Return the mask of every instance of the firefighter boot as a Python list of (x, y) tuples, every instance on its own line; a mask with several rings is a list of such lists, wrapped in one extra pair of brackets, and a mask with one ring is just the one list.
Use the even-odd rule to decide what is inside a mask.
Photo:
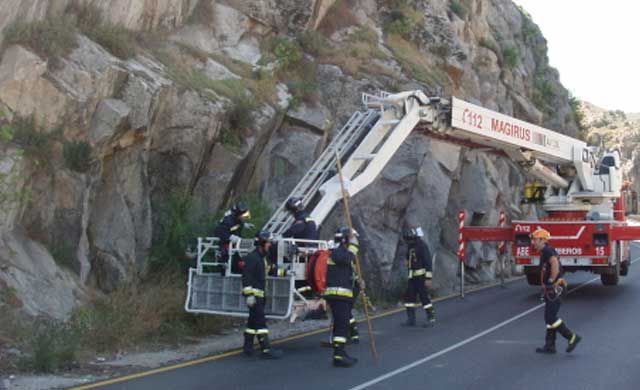
[(336, 367), (340, 367), (347, 368), (352, 366), (356, 364), (358, 360), (355, 358), (349, 356), (346, 352), (343, 344), (334, 344), (333, 365)]
[(435, 310), (434, 310), (433, 306), (432, 306), (427, 309), (425, 309), (426, 313), (426, 321), (423, 325), (423, 327), (428, 327), (436, 322)]
[(402, 327), (403, 326), (411, 327), (416, 325), (416, 318), (415, 309), (413, 308), (408, 308), (406, 309), (407, 315), (407, 321), (402, 323)]
[(244, 338), (243, 353), (247, 356), (252, 356), (254, 352), (254, 346), (253, 348), (254, 342), (254, 335), (249, 333), (244, 333)]
[(353, 344), (359, 344), (359, 332), (358, 328), (357, 323), (353, 317), (350, 322), (350, 335), (349, 342)]
[(575, 348), (582, 338), (575, 333), (570, 331), (566, 325), (563, 323), (559, 326), (558, 331), (562, 336), (568, 340), (568, 345), (566, 351), (567, 353), (571, 353)]
[(556, 352), (555, 343), (556, 337), (556, 333), (555, 329), (547, 329), (546, 334), (545, 341), (545, 345), (542, 347), (536, 348), (536, 352), (538, 353), (549, 354), (555, 354)]
[(283, 353), (281, 350), (277, 349), (271, 348), (269, 339), (267, 335), (260, 335), (258, 338), (261, 348), (261, 353), (260, 357), (264, 359), (278, 359), (282, 357)]

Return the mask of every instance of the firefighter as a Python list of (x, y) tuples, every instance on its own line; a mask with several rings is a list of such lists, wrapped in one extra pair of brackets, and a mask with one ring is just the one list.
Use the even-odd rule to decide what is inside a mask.
[(540, 252), (541, 282), (543, 290), (543, 299), (545, 303), (545, 312), (546, 334), (544, 346), (536, 349), (537, 353), (551, 354), (556, 353), (555, 343), (556, 339), (556, 332), (558, 332), (569, 341), (566, 350), (568, 353), (572, 352), (581, 340), (580, 336), (570, 330), (561, 318), (557, 318), (561, 303), (561, 296), (567, 286), (566, 282), (562, 277), (562, 267), (556, 251), (548, 242), (551, 237), (549, 231), (539, 228), (531, 234), (534, 247)]
[(282, 355), (282, 351), (271, 348), (268, 335), (269, 333), (266, 323), (265, 312), (265, 294), (266, 276), (268, 271), (268, 267), (266, 257), (272, 242), (273, 236), (269, 231), (263, 230), (257, 233), (255, 240), (256, 249), (245, 257), (245, 265), (242, 271), (242, 283), (243, 287), (242, 294), (246, 299), (246, 303), (249, 308), (249, 315), (244, 335), (244, 342), (243, 351), (248, 356), (253, 355), (254, 336), (257, 336), (261, 349), (261, 357), (268, 359), (279, 359)]
[[(227, 211), (219, 222), (214, 232), (214, 237), (219, 238), (221, 260), (227, 261), (229, 255), (230, 243), (240, 239), (241, 234), (244, 227), (253, 229), (254, 225), (247, 222), (251, 217), (250, 211), (247, 205), (243, 202), (237, 202)], [(236, 254), (232, 262), (232, 268), (231, 272), (236, 273), (241, 273), (241, 258)]]
[(333, 330), (332, 334), (333, 358), (333, 365), (337, 367), (350, 367), (357, 363), (357, 359), (348, 355), (345, 349), (345, 345), (350, 335), (350, 321), (354, 295), (353, 288), (354, 283), (353, 276), (353, 271), (355, 256), (353, 252), (349, 250), (351, 231), (348, 227), (341, 227), (336, 233), (334, 238), (337, 246), (332, 250), (331, 255), (327, 263), (327, 274), (326, 278), (327, 286), (324, 295), (333, 313)]
[[(292, 197), (287, 200), (285, 208), (293, 214), (294, 218), (294, 223), (282, 235), (286, 238), (291, 237), (295, 239), (314, 240), (318, 240), (318, 236), (317, 227), (314, 221), (309, 217), (307, 212), (304, 209), (303, 199), (300, 197)], [(305, 281), (296, 281), (296, 288), (298, 292), (310, 299), (313, 294), (311, 286)], [(308, 246), (305, 242), (297, 244), (302, 247)]]
[[(405, 326), (416, 326), (416, 307), (422, 306), (426, 313), (426, 321), (423, 326), (426, 327), (435, 322), (435, 311), (429, 296), (428, 290), (432, 285), (432, 268), (430, 251), (424, 241), (420, 239), (422, 230), (419, 228), (410, 227), (403, 231), (403, 239), (408, 245), (408, 250), (407, 267), (409, 271), (407, 288), (404, 297), (404, 304), (407, 314), (407, 321), (402, 324)], [(419, 296), (421, 304), (416, 302)]]
[(286, 208), (294, 215), (294, 223), (290, 228), (283, 233), (283, 237), (290, 237), (299, 239), (314, 240), (318, 239), (317, 227), (315, 223), (304, 209), (303, 201), (301, 197), (291, 197), (286, 204)]

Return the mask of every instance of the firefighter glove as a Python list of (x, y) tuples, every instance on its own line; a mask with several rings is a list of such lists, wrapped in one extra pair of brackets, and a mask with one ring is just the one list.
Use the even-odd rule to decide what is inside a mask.
[(256, 304), (256, 300), (255, 296), (251, 295), (246, 298), (246, 305), (251, 308), (252, 307)]

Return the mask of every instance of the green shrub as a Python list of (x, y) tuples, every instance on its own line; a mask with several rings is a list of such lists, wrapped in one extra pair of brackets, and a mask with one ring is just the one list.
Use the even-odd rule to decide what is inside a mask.
[(57, 18), (27, 23), (21, 22), (16, 22), (8, 26), (4, 31), (5, 45), (12, 44), (19, 44), (28, 47), (43, 58), (52, 60), (51, 64), (56, 65), (57, 59), (70, 53), (77, 45), (77, 43), (73, 21), (66, 17), (59, 17)]
[(157, 230), (151, 250), (151, 258), (150, 265), (152, 270), (161, 269), (165, 267), (174, 267), (179, 269), (186, 268), (185, 249), (191, 244), (193, 239), (198, 235), (198, 225), (195, 219), (196, 207), (195, 199), (190, 195), (183, 193), (176, 192), (168, 195), (164, 202), (156, 206), (159, 216)]
[(543, 73), (537, 73), (534, 79), (534, 83), (532, 95), (532, 99), (534, 104), (537, 108), (543, 112), (547, 112), (550, 103), (555, 97), (555, 93), (552, 84), (548, 81)]
[(63, 155), (66, 167), (71, 170), (82, 173), (84, 173), (88, 171), (90, 167), (91, 149), (90, 144), (84, 141), (72, 141), (70, 142), (66, 142), (63, 147)]
[(99, 44), (116, 57), (126, 59), (134, 56), (135, 52), (134, 38), (132, 32), (122, 26), (109, 23), (105, 21), (100, 9), (91, 3), (73, 4), (67, 9), (68, 13), (75, 15), (77, 28), (90, 39)]
[(449, 5), (449, 9), (455, 14), (462, 19), (464, 19), (467, 13), (467, 10), (462, 3), (458, 0), (450, 0)]
[(12, 141), (14, 136), (15, 130), (14, 128), (5, 117), (5, 113), (0, 109), (0, 141), (7, 142)]
[(277, 38), (273, 47), (273, 53), (280, 69), (286, 70), (293, 67), (303, 59), (303, 51), (299, 44), (295, 41), (284, 38)]
[(71, 324), (67, 324), (52, 320), (40, 318), (34, 322), (30, 330), (22, 342), (27, 349), (27, 353), (20, 363), (25, 368), (41, 373), (50, 373), (62, 368), (67, 368), (74, 362), (76, 354), (79, 348), (80, 340), (78, 332)]
[(67, 268), (72, 269), (74, 264), (75, 258), (74, 252), (72, 246), (66, 242), (56, 242), (51, 249), (50, 252), (54, 260), (59, 266)]
[(394, 20), (385, 25), (385, 31), (389, 34), (397, 34), (406, 37), (412, 32), (414, 27), (411, 22), (409, 18), (403, 16), (403, 17)]
[(430, 47), (430, 51), (436, 55), (444, 59), (448, 58), (449, 57), (451, 53), (451, 49), (450, 48), (447, 44), (443, 43), (441, 44), (433, 45)]
[(135, 54), (135, 47), (132, 33), (124, 27), (116, 25), (101, 25), (84, 32), (88, 37), (102, 46), (108, 51), (115, 56), (122, 59), (127, 59), (133, 57)]
[(575, 97), (570, 94), (569, 97), (569, 104), (573, 113), (574, 118), (580, 132), (586, 132), (587, 129), (585, 123), (585, 117), (584, 113), (580, 109), (580, 101)]
[(502, 53), (505, 66), (509, 69), (513, 69), (519, 62), (519, 51), (514, 47), (507, 47), (503, 49)]
[(230, 109), (227, 113), (229, 123), (232, 129), (241, 130), (250, 126), (252, 121), (250, 113), (256, 108), (256, 103), (254, 99), (251, 95), (242, 92), (232, 97), (232, 105)]
[(46, 133), (43, 127), (39, 126), (36, 122), (34, 115), (27, 117), (15, 117), (11, 125), (13, 132), (12, 142), (24, 150), (25, 156), (42, 165), (48, 165), (53, 156), (51, 148), (53, 133)]
[(297, 39), (300, 45), (304, 51), (311, 54), (315, 56), (320, 56), (326, 53), (330, 48), (330, 44), (328, 40), (319, 32), (314, 30), (308, 30), (298, 35)]
[(492, 41), (488, 39), (483, 37), (484, 38), (481, 38), (478, 44), (480, 45), (478, 46), (484, 47), (490, 50), (492, 50), (497, 56), (499, 53), (499, 51), (497, 47)]

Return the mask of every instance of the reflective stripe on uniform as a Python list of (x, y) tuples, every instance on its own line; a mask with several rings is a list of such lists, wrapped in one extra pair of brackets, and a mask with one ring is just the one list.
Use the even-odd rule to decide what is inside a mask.
[(244, 332), (244, 333), (249, 334), (255, 335), (256, 334), (256, 330), (252, 329), (246, 328)]
[(256, 334), (260, 335), (264, 334), (268, 334), (269, 332), (269, 330), (265, 328), (261, 328), (263, 329), (258, 329), (256, 330)]
[(244, 295), (252, 295), (253, 293), (253, 288), (250, 286), (248, 286), (243, 288), (242, 293)]
[(434, 276), (432, 276), (432, 272), (427, 271), (426, 276), (426, 278), (430, 279)]
[(558, 319), (557, 321), (550, 325), (547, 325), (547, 329), (555, 329), (559, 327), (563, 322), (562, 319)]
[(336, 264), (330, 257), (327, 261), (327, 265), (336, 265)]
[(277, 273), (278, 276), (285, 276), (286, 274), (286, 269), (284, 268), (278, 268)]
[(237, 225), (235, 225), (230, 228), (230, 231), (234, 231), (239, 229), (242, 226), (239, 224)]
[(355, 318), (351, 318), (349, 322), (351, 324), (357, 323), (356, 322)]
[(297, 291), (301, 293), (303, 292), (310, 291), (312, 290), (310, 286), (304, 286), (297, 289)]
[(424, 305), (423, 308), (425, 309), (429, 309), (433, 308), (433, 305), (431, 304), (426, 304), (428, 305)]
[(347, 340), (345, 337), (334, 336), (333, 339), (333, 343), (346, 344)]
[(262, 298), (264, 297), (264, 290), (259, 289), (255, 288), (253, 290), (253, 295), (257, 297)]
[(349, 297), (349, 298), (353, 297), (353, 293), (352, 290), (346, 288), (338, 287), (328, 287), (327, 289), (326, 287), (324, 294), (325, 296), (330, 295), (340, 296), (345, 297)]
[(414, 270), (409, 270), (409, 278), (412, 278), (417, 276), (426, 275), (427, 273), (426, 269), (424, 268), (420, 269)]
[(418, 303), (404, 303), (404, 306), (408, 308), (411, 308), (418, 307), (421, 305)]
[(359, 246), (355, 244), (349, 244), (348, 246), (348, 250), (352, 252), (352, 253), (357, 255), (359, 251)]

